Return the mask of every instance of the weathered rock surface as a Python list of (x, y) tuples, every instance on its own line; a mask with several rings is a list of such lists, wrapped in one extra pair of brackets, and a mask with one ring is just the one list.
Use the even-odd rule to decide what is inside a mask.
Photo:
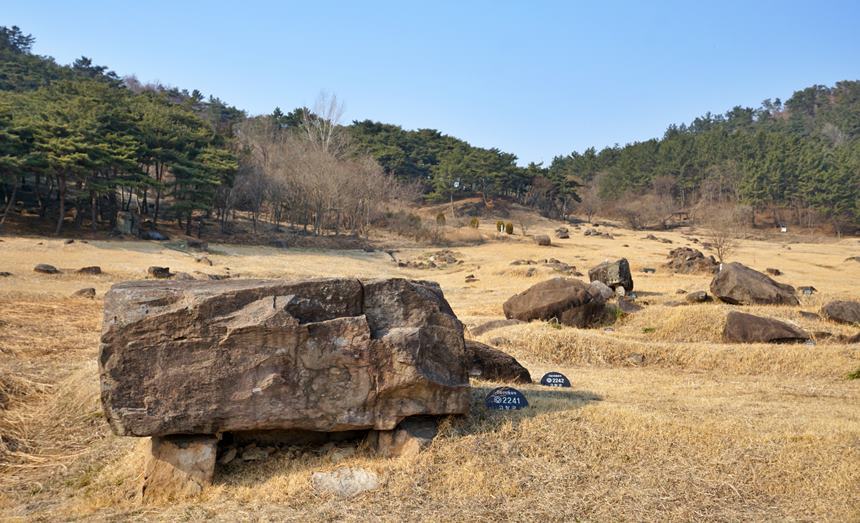
[(515, 358), (500, 350), (477, 341), (466, 339), (465, 344), (465, 352), (468, 371), (470, 376), (486, 380), (493, 381), (519, 383), (531, 383), (531, 377), (528, 370), (519, 363)]
[(589, 290), (589, 286), (581, 281), (573, 278), (554, 278), (539, 283), (508, 299), (503, 306), (505, 316), (510, 319), (517, 319), (523, 321), (556, 319), (561, 324), (578, 327), (590, 327), (605, 320), (605, 301), (594, 297)]
[(627, 258), (622, 258), (615, 261), (606, 261), (589, 270), (588, 274), (590, 281), (600, 281), (612, 289), (616, 289), (621, 286), (628, 292), (632, 291), (634, 283)]
[(37, 264), (34, 268), (35, 272), (46, 274), (56, 274), (60, 272), (57, 268), (51, 265), (47, 264)]
[(96, 288), (83, 288), (77, 291), (76, 291), (71, 295), (72, 297), (94, 299), (96, 295)]
[(679, 247), (671, 250), (667, 256), (669, 260), (664, 266), (672, 270), (677, 273), (693, 273), (700, 272), (713, 273), (718, 270), (719, 264), (713, 256), (705, 257), (701, 251), (687, 247)]
[(711, 300), (710, 296), (704, 291), (695, 291), (689, 293), (685, 295), (685, 300), (690, 303), (702, 303), (707, 302)]
[(727, 316), (723, 334), (724, 341), (734, 343), (797, 343), (804, 342), (810, 339), (810, 335), (803, 330), (793, 325), (777, 320), (735, 311), (731, 311)]
[(589, 289), (593, 296), (598, 297), (604, 301), (610, 300), (615, 294), (613, 290), (601, 281), (592, 281), (589, 285)]
[(149, 276), (160, 279), (165, 279), (169, 278), (174, 275), (170, 272), (169, 267), (151, 266), (146, 270)]
[(371, 429), (390, 430), (405, 417), (424, 414), (439, 415), (466, 413), (470, 400), (462, 327), (436, 284), (395, 279), (360, 282), (354, 278), (293, 281), (276, 280), (174, 281), (135, 281), (116, 285), (106, 294), (104, 324), (99, 358), (103, 409), (114, 432), (120, 435), (214, 434), (221, 432), (284, 429), (335, 431)]
[(373, 490), (379, 487), (380, 483), (377, 473), (361, 468), (342, 468), (331, 472), (317, 472), (312, 475), (311, 482), (314, 488), (321, 492), (333, 494), (339, 497), (346, 498), (352, 497), (366, 491)]
[(100, 266), (86, 266), (88, 267), (83, 267), (75, 271), (80, 274), (97, 275), (102, 274), (102, 270), (101, 270)]
[(780, 283), (763, 274), (737, 262), (724, 264), (710, 283), (711, 294), (726, 303), (747, 305), (754, 304), (798, 305), (799, 301), (795, 295), (795, 290), (792, 286)]
[(534, 238), (535, 242), (540, 246), (550, 246), (551, 244), (551, 240), (549, 236), (547, 235), (535, 235)]
[(849, 324), (860, 324), (860, 302), (841, 300), (827, 302), (821, 309), (821, 314), (826, 318), (832, 321)]
[(384, 431), (372, 431), (368, 436), (368, 443), (379, 454), (385, 457), (415, 456), (431, 444), (438, 431), (438, 420), (432, 417), (424, 416), (406, 418), (394, 430)]
[(217, 438), (210, 436), (181, 436), (154, 437), (150, 439), (146, 450), (147, 454), (141, 494), (144, 501), (163, 501), (197, 495), (212, 482), (217, 451)]

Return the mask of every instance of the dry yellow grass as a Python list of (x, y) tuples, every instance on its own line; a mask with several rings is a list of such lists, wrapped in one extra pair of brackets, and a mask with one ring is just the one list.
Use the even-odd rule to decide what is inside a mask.
[[(678, 299), (676, 289), (707, 290), (707, 275), (671, 275), (660, 267), (669, 248), (688, 243), (680, 233), (660, 233), (674, 241), (672, 246), (642, 239), (643, 233), (615, 229), (616, 240), (573, 235), (545, 249), (520, 236), (495, 241), (491, 219), (483, 219), (480, 231), (489, 242), (458, 248), (465, 263), (450, 269), (426, 271), (397, 268), (385, 252), (293, 250), (216, 245), (212, 268), (195, 262), (194, 256), (142, 242), (94, 242), (67, 245), (51, 239), (7, 238), (0, 245), (0, 270), (15, 274), (0, 280), (0, 398), (6, 398), (0, 413), (0, 519), (43, 520), (93, 519), (208, 520), (480, 520), (815, 520), (860, 520), (860, 380), (847, 381), (844, 375), (860, 366), (860, 349), (855, 346), (822, 343), (815, 346), (725, 345), (719, 342), (722, 320), (731, 307), (720, 303), (668, 308), (664, 302)], [(480, 338), (498, 343), (521, 360), (536, 378), (550, 369), (569, 375), (575, 388), (563, 391), (524, 386), (532, 407), (518, 413), (492, 414), (480, 408), (482, 397), (493, 384), (475, 382), (475, 407), (468, 417), (450, 420), (430, 449), (416, 458), (386, 460), (361, 449), (341, 461), (333, 448), (297, 448), (261, 463), (236, 463), (216, 470), (216, 484), (199, 498), (169, 505), (141, 506), (134, 497), (140, 468), (137, 440), (112, 436), (101, 416), (96, 361), (102, 293), (114, 282), (143, 277), (148, 265), (167, 265), (173, 270), (237, 274), (243, 277), (396, 276), (438, 280), (456, 312), (467, 324), (500, 318), (502, 301), (554, 272), (540, 267), (534, 276), (508, 264), (514, 259), (555, 257), (584, 271), (604, 259), (624, 256), (630, 259), (644, 311), (623, 318), (611, 331), (562, 329), (538, 323), (492, 330)], [(744, 307), (749, 311), (794, 322), (806, 329), (848, 334), (857, 329), (800, 317), (798, 310), (816, 311), (828, 298), (855, 298), (860, 264), (843, 260), (858, 253), (856, 238), (836, 242), (782, 244), (746, 240), (735, 258), (758, 269), (778, 266), (786, 275), (777, 279), (796, 285), (815, 285), (822, 293), (803, 299), (802, 307)], [(357, 465), (378, 471), (384, 487), (346, 502), (312, 491), (309, 479), (312, 472)], [(98, 263), (107, 273), (101, 276), (37, 275), (31, 266), (42, 261), (68, 270)], [(549, 233), (559, 224), (527, 215), (529, 232)], [(80, 287), (96, 287), (97, 301), (67, 298)], [(395, 255), (408, 260), (434, 248), (403, 248)], [(645, 356), (641, 365), (627, 361), (632, 353)], [(465, 274), (476, 274), (478, 282), (464, 284)], [(640, 274), (644, 266), (657, 268), (657, 274)]]

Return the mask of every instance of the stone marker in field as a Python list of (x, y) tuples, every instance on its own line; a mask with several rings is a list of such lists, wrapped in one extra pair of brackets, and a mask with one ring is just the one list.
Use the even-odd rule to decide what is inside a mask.
[[(107, 294), (99, 360), (103, 408), (112, 430), (119, 435), (164, 437), (183, 434), (200, 435), (293, 429), (322, 432), (365, 430), (392, 431), (408, 416), (462, 414), (468, 411), (470, 396), (462, 328), (437, 284), (396, 279), (363, 281), (344, 278), (312, 280), (137, 281), (115, 285)], [(163, 460), (155, 450), (150, 459)], [(159, 488), (150, 482), (146, 488)]]
[(517, 389), (510, 387), (498, 387), (490, 392), (485, 399), (485, 407), (490, 410), (519, 410), (528, 407), (528, 402), (524, 395)]
[(560, 277), (543, 281), (508, 299), (503, 305), (506, 318), (524, 321), (539, 320), (556, 320), (561, 324), (582, 328), (596, 325), (606, 320), (606, 310), (605, 301), (596, 293), (592, 294), (588, 285), (577, 279)]
[(775, 281), (766, 275), (737, 262), (723, 264), (710, 285), (711, 294), (726, 303), (743, 305), (758, 304), (787, 305), (798, 305), (799, 301), (795, 295), (795, 290), (792, 286)]
[(827, 319), (841, 323), (852, 324), (860, 324), (860, 302), (854, 301), (838, 300), (829, 302), (821, 307), (821, 313)]
[(470, 376), (490, 381), (521, 383), (531, 383), (531, 377), (528, 370), (519, 363), (515, 358), (500, 350), (474, 340), (465, 340), (465, 352), (468, 370)]
[(810, 335), (800, 328), (785, 322), (744, 313), (732, 311), (727, 316), (723, 334), (724, 341), (732, 343), (801, 343), (810, 340)]
[(542, 377), (540, 381), (541, 385), (552, 387), (570, 388), (571, 384), (569, 380), (566, 376), (559, 372), (548, 372)]
[(629, 263), (626, 258), (622, 258), (615, 261), (605, 261), (588, 271), (590, 281), (600, 281), (614, 290), (623, 287), (626, 292), (632, 291), (634, 285)]

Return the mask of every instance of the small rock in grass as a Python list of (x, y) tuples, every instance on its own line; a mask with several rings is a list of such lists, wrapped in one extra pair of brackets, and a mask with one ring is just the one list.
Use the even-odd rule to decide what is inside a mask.
[(333, 494), (339, 497), (346, 498), (352, 497), (364, 492), (376, 489), (381, 485), (377, 474), (371, 471), (361, 468), (341, 468), (331, 472), (314, 472), (310, 480), (315, 490), (322, 492)]
[(51, 265), (47, 264), (38, 264), (34, 267), (34, 271), (45, 274), (56, 274), (60, 272), (57, 268)]
[(79, 298), (83, 298), (94, 299), (96, 295), (96, 291), (95, 288), (83, 288), (73, 293), (71, 297)]

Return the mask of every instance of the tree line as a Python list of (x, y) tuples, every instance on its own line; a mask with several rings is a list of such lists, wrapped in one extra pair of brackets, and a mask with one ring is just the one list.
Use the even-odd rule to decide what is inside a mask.
[(83, 56), (67, 67), (32, 53), (33, 38), (16, 27), (0, 27), (0, 194), (4, 220), (17, 201), (25, 200), (60, 233), (71, 213), (74, 226), (114, 227), (118, 211), (133, 211), (157, 224), (168, 219), (190, 231), (210, 219), (229, 232), (238, 212), (249, 217), (256, 231), (260, 220), (299, 227), (315, 235), (328, 231), (360, 234), (396, 200), (450, 201), (465, 196), (512, 199), (554, 217), (608, 211), (641, 223), (644, 210), (657, 217), (678, 209), (710, 204), (748, 206), (753, 218), (768, 210), (775, 221), (808, 224), (826, 218), (838, 232), (858, 226), (860, 188), (860, 81), (843, 81), (832, 87), (814, 86), (797, 92), (786, 102), (766, 100), (758, 109), (737, 107), (722, 115), (707, 114), (686, 125), (671, 125), (662, 138), (554, 157), (550, 164), (517, 165), (517, 156), (492, 148), (480, 148), (432, 129), (405, 130), (398, 126), (368, 120), (342, 124), (340, 107), (334, 97), (322, 97), (316, 106), (252, 117), (214, 97), (121, 77)]

